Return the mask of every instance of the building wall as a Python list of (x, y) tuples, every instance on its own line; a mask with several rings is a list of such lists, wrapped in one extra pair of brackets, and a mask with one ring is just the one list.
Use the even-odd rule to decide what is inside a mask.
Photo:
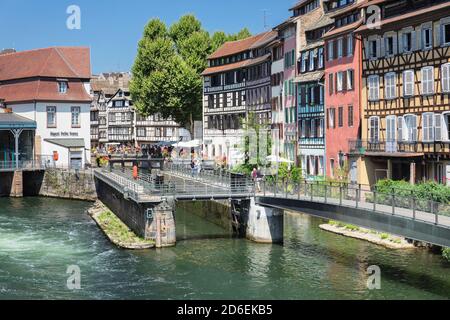
[[(40, 144), (41, 154), (44, 155), (52, 156), (54, 151), (58, 151), (59, 158), (55, 165), (65, 167), (70, 166), (70, 153), (68, 149), (45, 141), (45, 139), (70, 139), (68, 138), (84, 139), (84, 149), (76, 150), (82, 153), (82, 167), (90, 163), (91, 144), (90, 139), (90, 103), (84, 103), (38, 102), (34, 104), (23, 104), (11, 105), (13, 112), (26, 118), (34, 120), (37, 124), (36, 135), (35, 139), (39, 141), (35, 144)], [(47, 128), (47, 106), (52, 106), (56, 107), (56, 128)], [(80, 127), (72, 128), (71, 121), (71, 107), (80, 107)]]
[[(336, 170), (339, 169), (339, 153), (345, 154), (348, 167), (350, 169), (349, 156), (349, 140), (355, 140), (359, 139), (361, 118), (360, 105), (361, 79), (360, 75), (361, 73), (360, 62), (362, 58), (361, 53), (361, 42), (357, 37), (353, 37), (354, 45), (353, 56), (345, 56), (331, 60), (327, 60), (328, 40), (325, 44), (325, 93), (326, 115), (328, 115), (331, 108), (335, 109), (335, 128), (330, 127), (327, 116), (326, 123), (326, 156), (327, 176), (331, 177), (336, 175)], [(337, 92), (336, 87), (336, 78), (338, 72), (346, 72), (353, 69), (353, 89)], [(343, 107), (343, 121), (341, 128), (338, 122), (339, 112), (339, 107)], [(352, 125), (349, 124), (349, 106), (353, 107)], [(330, 83), (330, 74), (333, 74), (333, 84)], [(334, 161), (334, 168), (331, 168), (332, 158)], [(333, 93), (330, 93), (330, 85), (333, 89)], [(348, 35), (346, 33), (344, 40)], [(336, 40), (336, 38), (330, 40)]]

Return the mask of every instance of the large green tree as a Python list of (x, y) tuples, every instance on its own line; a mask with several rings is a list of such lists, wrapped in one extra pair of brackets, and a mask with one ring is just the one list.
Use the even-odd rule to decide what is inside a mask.
[(201, 120), (202, 110), (202, 71), (207, 68), (207, 57), (220, 46), (227, 41), (241, 39), (251, 35), (247, 28), (236, 34), (227, 35), (222, 32), (217, 32), (211, 37), (202, 27), (201, 23), (192, 15), (185, 15), (168, 29), (160, 19), (154, 19), (149, 22), (144, 29), (143, 36), (138, 45), (138, 52), (132, 69), (133, 77), (130, 86), (131, 94), (137, 111), (143, 115), (160, 114), (165, 118), (171, 117), (181, 125), (189, 129), (193, 133), (194, 120)]

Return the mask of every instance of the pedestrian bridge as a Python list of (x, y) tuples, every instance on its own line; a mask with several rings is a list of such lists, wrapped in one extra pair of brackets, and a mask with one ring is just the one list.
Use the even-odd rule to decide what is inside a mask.
[[(244, 202), (251, 199), (252, 206), (257, 206), (256, 210), (246, 210), (247, 214), (254, 212), (258, 216), (254, 219), (259, 220), (263, 208), (298, 211), (325, 219), (330, 219), (400, 236), (441, 246), (450, 247), (450, 204), (439, 203), (432, 200), (421, 200), (412, 195), (408, 197), (400, 197), (341, 183), (315, 183), (311, 182), (295, 183), (283, 181), (264, 181), (255, 186), (254, 182), (244, 176), (207, 171), (193, 174), (190, 168), (183, 165), (165, 165), (151, 173), (140, 172), (137, 178), (133, 177), (132, 170), (124, 168), (120, 169), (106, 168), (95, 170), (95, 177), (121, 193), (125, 198), (141, 204), (156, 204), (168, 200), (183, 201), (230, 200), (234, 202)], [(276, 214), (265, 218), (269, 225), (274, 221)], [(240, 221), (245, 226), (252, 218), (247, 218)], [(268, 226), (269, 233), (273, 233), (273, 228)]]

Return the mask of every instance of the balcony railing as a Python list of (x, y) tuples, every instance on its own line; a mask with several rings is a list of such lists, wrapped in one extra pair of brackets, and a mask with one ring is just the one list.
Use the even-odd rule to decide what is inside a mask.
[(38, 155), (31, 159), (19, 159), (19, 161), (12, 160), (0, 160), (0, 171), (13, 171), (18, 169), (21, 170), (42, 170), (48, 168), (54, 167), (55, 163), (52, 156), (42, 155)]
[(349, 140), (349, 147), (350, 153), (357, 154), (364, 154), (368, 152), (379, 153), (438, 153), (438, 154), (450, 152), (450, 142), (440, 142), (436, 141), (432, 142), (412, 141), (381, 141), (359, 140)]

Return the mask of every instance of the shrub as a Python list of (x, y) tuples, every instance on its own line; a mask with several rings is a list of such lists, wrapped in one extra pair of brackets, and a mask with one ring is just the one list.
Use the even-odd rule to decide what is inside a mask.
[(450, 248), (446, 247), (448, 248), (443, 248), (442, 251), (442, 256), (448, 261), (450, 261)]
[(385, 233), (382, 233), (380, 236), (381, 239), (384, 240), (388, 239), (389, 237), (389, 235)]

